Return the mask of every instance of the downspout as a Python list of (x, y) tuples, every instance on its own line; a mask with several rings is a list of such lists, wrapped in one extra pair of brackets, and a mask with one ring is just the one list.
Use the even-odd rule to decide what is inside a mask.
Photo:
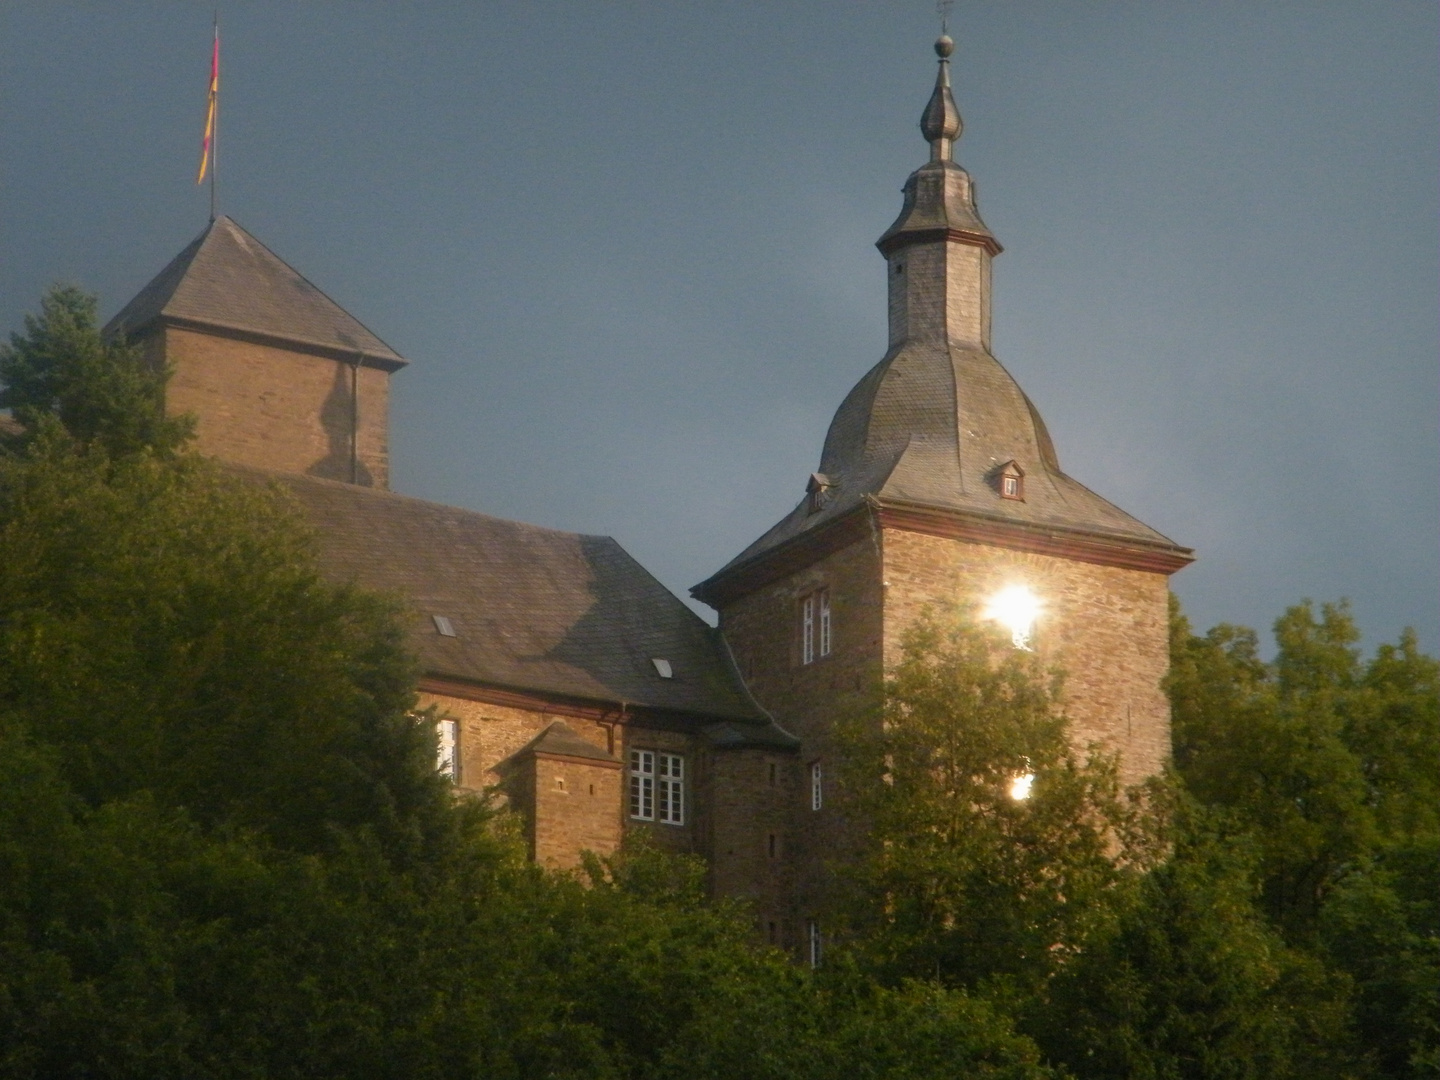
[(351, 395), (350, 468), (350, 483), (358, 485), (358, 436), (359, 414), (358, 387), (359, 370), (362, 363), (364, 353), (357, 353), (352, 365), (351, 376)]

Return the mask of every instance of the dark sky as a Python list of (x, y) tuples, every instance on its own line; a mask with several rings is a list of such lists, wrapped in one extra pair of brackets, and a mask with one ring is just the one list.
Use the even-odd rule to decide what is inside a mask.
[[(898, 212), (900, 184), (926, 157), (917, 126), (934, 75), (930, 3), (655, 3), (222, 4), (220, 206), (413, 362), (393, 383), (393, 485), (403, 492), (560, 528), (613, 535), (677, 593), (710, 574), (798, 501), (835, 407), (886, 348), (883, 263), (872, 244)], [(995, 350), (1044, 414), (1067, 472), (1200, 555), (1173, 583), (1198, 626), (1227, 620), (1263, 628), (1297, 600), (1350, 598), (1370, 644), (1415, 625), (1428, 652), (1440, 646), (1440, 486), (1437, 482), (1437, 173), (1437, 7), (1433, 2), (1175, 3), (1076, 2), (959, 4), (952, 13), (956, 93), (967, 126), (956, 157), (976, 176), (984, 217), (1006, 248), (995, 269)], [(0, 5), (0, 327), (15, 329), (52, 281), (79, 282), (112, 314), (206, 224), (208, 195), (193, 185), (208, 68), (211, 5), (166, 3)]]

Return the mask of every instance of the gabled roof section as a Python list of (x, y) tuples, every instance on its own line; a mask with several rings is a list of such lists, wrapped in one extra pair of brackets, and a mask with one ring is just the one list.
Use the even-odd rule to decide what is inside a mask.
[[(279, 483), (294, 495), (317, 534), (322, 569), (329, 578), (399, 595), (410, 605), (409, 641), (427, 675), (516, 691), (695, 715), (697, 719), (769, 726), (772, 722), (748, 697), (717, 630), (710, 627), (644, 569), (613, 538), (561, 532), (340, 482), (236, 468), (238, 474)], [(651, 657), (668, 657), (674, 677), (659, 678)], [(456, 634), (452, 637), (437, 632), (434, 615), (445, 617)]]
[(106, 336), (122, 333), (131, 336), (143, 334), (160, 322), (273, 342), (292, 349), (352, 360), (359, 354), (367, 364), (394, 371), (408, 362), (314, 285), (227, 216), (218, 217), (141, 290), (103, 329)]

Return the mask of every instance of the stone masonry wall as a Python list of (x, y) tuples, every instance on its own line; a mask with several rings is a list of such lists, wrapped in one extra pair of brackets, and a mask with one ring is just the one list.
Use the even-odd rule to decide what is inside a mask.
[(761, 939), (786, 948), (798, 942), (795, 926), (794, 895), (795, 884), (793, 851), (799, 839), (794, 830), (800, 770), (793, 755), (755, 749), (719, 751), (711, 755), (705, 793), (711, 890), (714, 895), (744, 899), (750, 903)]
[[(789, 824), (781, 839), (794, 879), (794, 905), (788, 939), (798, 947), (799, 926), (822, 911), (830, 891), (832, 862), (846, 858), (850, 832), (837, 812), (834, 788), (836, 769), (831, 734), (836, 718), (875, 710), (880, 700), (883, 616), (879, 547), (877, 537), (858, 541), (793, 574), (724, 606), (719, 623), (754, 696), (785, 728), (803, 741), (799, 756), (791, 759), (794, 773), (782, 795), (789, 807)], [(804, 595), (822, 587), (830, 591), (832, 615), (832, 653), (809, 664), (801, 664), (799, 606)], [(766, 801), (737, 797), (728, 833), (738, 851), (767, 850), (772, 819)], [(817, 762), (822, 768), (822, 809), (811, 810), (810, 769)], [(754, 873), (738, 858), (732, 872), (737, 882)], [(735, 769), (750, 767), (737, 761)]]
[[(437, 717), (456, 721), (460, 787), (477, 793), (493, 787), (502, 802), (527, 815), (527, 832), (535, 858), (552, 866), (574, 866), (584, 847), (605, 855), (614, 850), (627, 830), (643, 831), (658, 845), (672, 852), (711, 855), (709, 819), (711, 761), (693, 739), (683, 733), (626, 723), (606, 724), (565, 713), (492, 704), (455, 696), (421, 691), (419, 707), (436, 706)], [(633, 748), (681, 754), (686, 762), (684, 823), (680, 825), (632, 820), (629, 815), (629, 750)], [(563, 720), (576, 734), (617, 759), (620, 769), (541, 755), (530, 761), (514, 761), (514, 756), (557, 719)]]
[(1164, 574), (1103, 566), (887, 528), (884, 533), (885, 609), (884, 653), (887, 669), (899, 661), (901, 633), (927, 603), (972, 599), (979, 603), (1006, 585), (1027, 585), (1043, 604), (1034, 632), (1034, 647), (1047, 664), (1058, 664), (1065, 672), (1064, 702), (1077, 748), (1095, 741), (1122, 752), (1122, 780), (1131, 784), (1159, 771), (1171, 754), (1169, 705), (1160, 684), (1168, 669), (1168, 580)]
[(531, 792), (531, 806), (527, 826), (532, 859), (553, 869), (579, 866), (583, 850), (607, 855), (619, 846), (622, 829), (621, 817), (615, 811), (620, 799), (624, 774), (621, 768), (583, 762), (577, 759), (534, 755), (526, 765), (533, 772), (528, 785)]
[[(336, 360), (210, 334), (168, 327), (161, 332), (163, 339), (152, 339), (175, 370), (167, 390), (167, 410), (172, 414), (192, 413), (197, 417), (197, 450), (233, 463), (350, 482), (351, 477), (351, 365)], [(388, 488), (388, 372), (363, 365), (359, 370), (358, 468), (355, 481), (365, 486)]]

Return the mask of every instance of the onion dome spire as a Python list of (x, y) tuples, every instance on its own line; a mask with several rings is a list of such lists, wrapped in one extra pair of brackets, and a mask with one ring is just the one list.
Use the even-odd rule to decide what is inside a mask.
[(922, 115), (920, 124), (922, 133), (931, 146), (931, 161), (953, 161), (953, 147), (963, 131), (963, 122), (951, 92), (949, 61), (954, 49), (954, 41), (943, 32), (933, 46), (939, 59), (939, 68), (933, 93)]

